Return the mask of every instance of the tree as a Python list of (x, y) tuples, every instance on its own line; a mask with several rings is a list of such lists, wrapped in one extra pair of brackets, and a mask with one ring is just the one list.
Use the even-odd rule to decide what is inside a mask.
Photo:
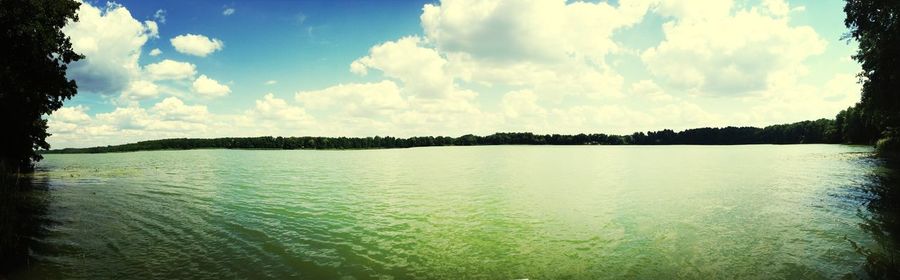
[(846, 37), (856, 39), (859, 43), (859, 48), (853, 58), (861, 63), (862, 69), (860, 76), (863, 82), (862, 96), (860, 104), (866, 115), (874, 120), (876, 125), (882, 130), (892, 127), (896, 127), (900, 121), (900, 61), (900, 5), (900, 1), (894, 0), (847, 0), (844, 9), (846, 14), (845, 25), (850, 29)]
[(48, 135), (47, 124), (43, 117), (60, 108), (65, 100), (69, 99), (77, 93), (76, 81), (66, 78), (67, 65), (84, 57), (73, 50), (69, 38), (60, 30), (70, 21), (77, 21), (76, 12), (81, 4), (72, 0), (0, 0), (0, 129), (3, 135), (0, 139), (0, 164), (4, 168), (27, 170), (32, 169), (34, 161), (38, 161), (43, 157), (35, 152), (39, 149), (49, 149), (49, 145), (45, 140)]

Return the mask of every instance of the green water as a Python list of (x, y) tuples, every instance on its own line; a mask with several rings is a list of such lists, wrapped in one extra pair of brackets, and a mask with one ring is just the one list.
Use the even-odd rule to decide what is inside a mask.
[(47, 155), (36, 176), (48, 182), (47, 216), (54, 221), (46, 226), (47, 234), (35, 240), (34, 262), (12, 278), (186, 278), (425, 279), (786, 278), (835, 278), (864, 276), (865, 258), (855, 251), (849, 240), (871, 247), (872, 236), (860, 228), (862, 205), (855, 194), (872, 169), (871, 148), (833, 145), (745, 146), (528, 146), (450, 147), (346, 151), (278, 151), (214, 150), (166, 151), (107, 154)]

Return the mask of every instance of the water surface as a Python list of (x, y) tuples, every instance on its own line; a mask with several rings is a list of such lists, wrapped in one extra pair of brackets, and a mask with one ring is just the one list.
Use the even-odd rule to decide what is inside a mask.
[(872, 236), (859, 226), (865, 210), (858, 186), (865, 184), (875, 165), (870, 148), (835, 145), (740, 146), (509, 146), (453, 147), (344, 151), (287, 151), (205, 150), (63, 155), (46, 155), (37, 176), (49, 182), (48, 216), (54, 221), (36, 242), (33, 265), (13, 278), (166, 278), (452, 279), (744, 278), (823, 278), (864, 277), (865, 258), (851, 245), (875, 246)]

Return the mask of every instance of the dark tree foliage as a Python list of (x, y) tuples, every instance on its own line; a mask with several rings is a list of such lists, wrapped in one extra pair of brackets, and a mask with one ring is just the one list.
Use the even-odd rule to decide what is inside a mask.
[(835, 120), (822, 119), (814, 121), (806, 121), (790, 124), (768, 126), (764, 128), (746, 127), (705, 128), (691, 129), (678, 132), (668, 130), (635, 133), (631, 135), (583, 134), (572, 135), (519, 133), (497, 133), (485, 136), (465, 135), (458, 137), (431, 136), (406, 138), (384, 137), (270, 137), (195, 139), (163, 139), (113, 146), (86, 148), (73, 148), (49, 151), (45, 153), (91, 153), (124, 152), (150, 150), (175, 150), (212, 148), (231, 149), (368, 149), (440, 146), (511, 145), (663, 145), (681, 144), (702, 145), (772, 144), (841, 143), (841, 137), (835, 128)]
[(861, 63), (862, 69), (860, 76), (863, 82), (862, 97), (861, 101), (857, 108), (863, 110), (862, 114), (871, 120), (869, 125), (874, 125), (883, 131), (892, 127), (896, 128), (900, 121), (900, 64), (900, 17), (900, 1), (894, 0), (847, 0), (844, 9), (846, 15), (845, 24), (849, 29), (848, 38), (853, 38), (859, 42), (859, 49), (853, 58)]
[(876, 121), (878, 119), (871, 116), (871, 111), (864, 110), (858, 105), (850, 107), (838, 113), (835, 119), (835, 128), (841, 137), (840, 142), (854, 144), (873, 144), (881, 134), (881, 130)]
[(79, 60), (82, 56), (74, 52), (70, 40), (61, 30), (70, 20), (77, 20), (76, 12), (81, 3), (70, 0), (0, 0), (0, 121), (0, 129), (3, 135), (0, 139), (0, 167), (16, 169), (30, 169), (33, 162), (43, 158), (35, 151), (41, 149), (49, 149), (49, 145), (44, 139), (49, 135), (46, 131), (47, 125), (43, 117), (60, 108), (65, 100), (75, 95), (77, 91), (76, 83), (66, 77), (67, 64)]

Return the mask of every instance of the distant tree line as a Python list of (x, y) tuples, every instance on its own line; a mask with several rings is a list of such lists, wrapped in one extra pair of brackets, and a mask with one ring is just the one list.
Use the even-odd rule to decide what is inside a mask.
[[(71, 148), (48, 151), (44, 153), (97, 153), (154, 150), (213, 149), (370, 149), (440, 146), (509, 145), (664, 145), (683, 144), (706, 145), (770, 144), (839, 143), (846, 142), (835, 120), (822, 119), (814, 121), (806, 121), (790, 124), (768, 126), (764, 128), (746, 127), (702, 128), (690, 129), (678, 132), (668, 129), (658, 131), (640, 132), (628, 135), (586, 134), (567, 135), (555, 134), (513, 133), (497, 133), (485, 136), (479, 136), (470, 134), (457, 137), (433, 136), (402, 138), (377, 136), (373, 137), (262, 137), (196, 139), (185, 138), (154, 140), (121, 145), (86, 148)], [(856, 126), (848, 126), (852, 131)]]

